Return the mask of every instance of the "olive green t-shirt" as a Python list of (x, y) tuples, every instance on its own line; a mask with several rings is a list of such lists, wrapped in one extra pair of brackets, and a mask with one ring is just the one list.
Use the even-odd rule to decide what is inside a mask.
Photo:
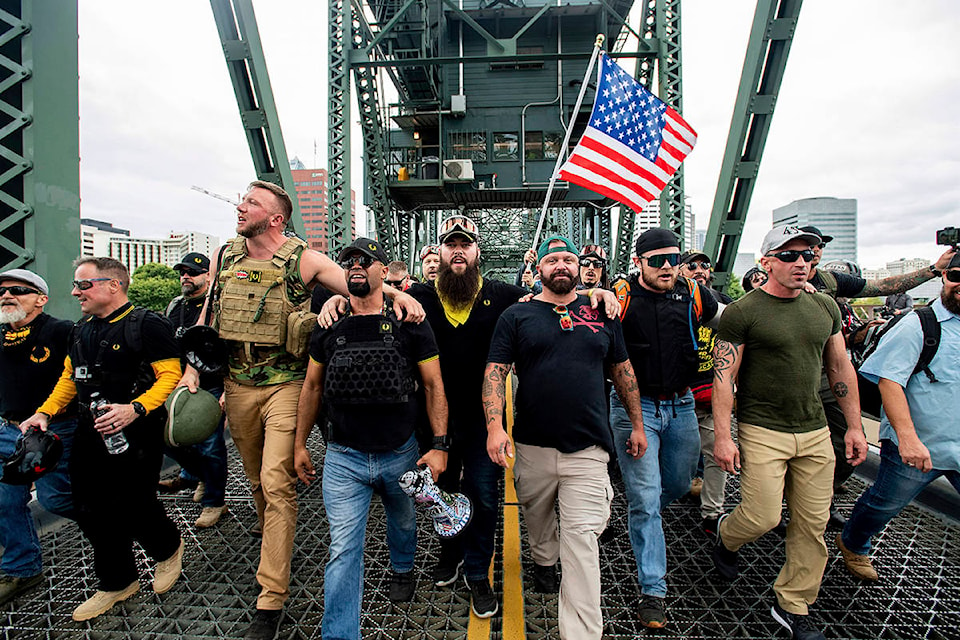
[(826, 426), (826, 420), (818, 392), (822, 366), (823, 350), (830, 336), (840, 331), (841, 325), (839, 309), (834, 300), (823, 294), (803, 293), (795, 298), (777, 298), (758, 288), (725, 308), (721, 317), (717, 338), (731, 343), (744, 345), (743, 357), (739, 369), (737, 385), (737, 415), (738, 421), (784, 432), (799, 433), (812, 431)]

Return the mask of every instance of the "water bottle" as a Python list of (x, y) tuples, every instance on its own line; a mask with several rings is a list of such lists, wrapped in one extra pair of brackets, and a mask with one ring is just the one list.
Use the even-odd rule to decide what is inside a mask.
[[(104, 442), (107, 449), (108, 453), (114, 455), (124, 453), (129, 447), (129, 443), (122, 431), (108, 436), (104, 435)], [(93, 392), (90, 398), (90, 411), (95, 419), (100, 417), (109, 411), (105, 406), (111, 403), (100, 396), (99, 392)]]

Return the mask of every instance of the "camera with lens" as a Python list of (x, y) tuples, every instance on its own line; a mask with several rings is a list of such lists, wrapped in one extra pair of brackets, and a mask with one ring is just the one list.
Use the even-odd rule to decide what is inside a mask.
[(951, 226), (937, 231), (936, 234), (936, 243), (939, 245), (947, 245), (956, 248), (959, 243), (960, 245), (960, 229)]

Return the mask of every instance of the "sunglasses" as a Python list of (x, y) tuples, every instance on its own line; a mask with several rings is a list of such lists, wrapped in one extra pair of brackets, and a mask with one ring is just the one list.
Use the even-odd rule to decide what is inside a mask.
[(339, 261), (339, 264), (342, 268), (347, 269), (352, 268), (354, 264), (359, 264), (360, 268), (367, 269), (376, 261), (371, 257), (364, 254), (354, 254), (344, 258)]
[(597, 259), (582, 258), (579, 263), (582, 267), (602, 269), (605, 265), (605, 261)]
[(573, 322), (566, 305), (556, 305), (552, 310), (560, 316), (559, 320), (561, 329), (564, 331), (573, 331)]
[(672, 254), (663, 254), (647, 257), (640, 256), (642, 260), (646, 260), (648, 265), (654, 268), (662, 268), (665, 264), (669, 264), (669, 266), (674, 267), (678, 265), (680, 261), (680, 253), (674, 253)]
[(685, 266), (691, 270), (701, 269), (709, 271), (712, 265), (709, 261), (692, 261), (685, 263)]
[(442, 236), (451, 231), (458, 229), (466, 232), (474, 236), (478, 235), (478, 226), (471, 220), (464, 216), (454, 216), (442, 222), (438, 231), (438, 236)]
[(15, 296), (20, 296), (32, 294), (40, 294), (40, 291), (31, 287), (14, 285), (15, 286), (0, 286), (0, 296), (4, 295), (8, 292)]
[(439, 255), (437, 245), (427, 245), (420, 250), (419, 259), (422, 261), (428, 256), (432, 254)]
[(88, 290), (92, 288), (95, 282), (111, 281), (115, 278), (91, 278), (93, 279), (80, 280), (76, 280), (72, 281), (72, 286), (78, 290), (83, 291)]
[(809, 263), (814, 259), (815, 255), (811, 249), (805, 250), (785, 250), (770, 254), (768, 256), (773, 257), (783, 262), (791, 263), (795, 262), (800, 258)]
[(960, 283), (960, 270), (951, 270), (949, 271), (945, 271), (944, 274), (947, 280), (953, 283)]
[(384, 283), (395, 288), (399, 288), (402, 287), (403, 281), (404, 280), (384, 280)]
[(191, 269), (182, 269), (178, 271), (179, 276), (182, 277), (185, 275), (192, 277), (198, 276), (206, 272), (206, 271)]

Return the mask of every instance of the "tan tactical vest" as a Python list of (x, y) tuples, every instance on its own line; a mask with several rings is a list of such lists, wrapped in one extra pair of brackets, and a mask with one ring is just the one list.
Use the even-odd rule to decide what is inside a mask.
[(245, 238), (239, 237), (232, 240), (224, 252), (218, 277), (219, 298), (215, 305), (220, 336), (224, 339), (248, 343), (259, 346), (274, 346), (285, 345), (287, 340), (288, 317), (305, 303), (309, 305), (309, 294), (298, 306), (289, 300), (286, 281), (292, 277), (299, 282), (299, 259), (307, 244), (298, 238), (288, 238), (269, 260), (254, 260), (246, 255)]

